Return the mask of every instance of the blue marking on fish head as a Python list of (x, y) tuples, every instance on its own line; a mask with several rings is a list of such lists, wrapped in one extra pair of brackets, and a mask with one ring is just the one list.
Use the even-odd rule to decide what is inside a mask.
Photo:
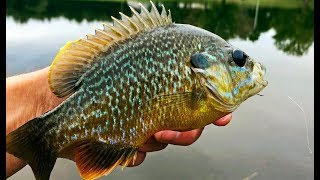
[(267, 81), (264, 80), (264, 76), (266, 71), (264, 65), (254, 60), (240, 50), (230, 45), (221, 43), (221, 45), (217, 44), (209, 48), (205, 48), (206, 51), (194, 54), (191, 57), (191, 64), (192, 68), (196, 74), (200, 74), (200, 78), (202, 78), (203, 85), (206, 89), (209, 95), (214, 101), (216, 106), (220, 108), (220, 110), (232, 111), (241, 103), (248, 98), (258, 93), (267, 85)]

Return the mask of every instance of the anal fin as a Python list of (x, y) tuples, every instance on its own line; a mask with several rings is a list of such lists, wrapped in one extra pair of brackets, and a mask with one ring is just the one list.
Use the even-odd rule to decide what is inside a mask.
[(88, 141), (76, 147), (75, 152), (75, 161), (77, 165), (80, 175), (84, 179), (96, 179), (104, 175), (106, 175), (113, 171), (121, 162), (125, 166), (134, 159), (138, 148), (130, 147), (123, 147), (115, 145), (109, 145), (101, 142), (93, 141)]

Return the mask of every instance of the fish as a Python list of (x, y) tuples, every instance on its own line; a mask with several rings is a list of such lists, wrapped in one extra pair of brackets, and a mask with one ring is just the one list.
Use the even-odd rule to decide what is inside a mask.
[(266, 87), (268, 83), (265, 79), (266, 69), (264, 65), (212, 32), (187, 24), (179, 24), (172, 21), (170, 9), (168, 12), (162, 4), (161, 14), (154, 3), (150, 0), (150, 10), (140, 3), (141, 9), (140, 13), (130, 6), (132, 13), (131, 17), (120, 12), (121, 19), (113, 18), (113, 24), (103, 24), (103, 29), (97, 29), (93, 35), (88, 34), (85, 38), (67, 42), (59, 51), (52, 62), (48, 75), (48, 80), (51, 91), (58, 97), (67, 97), (64, 101), (55, 108), (31, 120), (6, 136), (6, 152), (22, 159), (30, 165), (37, 180), (48, 180), (57, 158), (64, 158), (74, 160), (82, 179), (97, 179), (112, 172), (119, 165), (126, 167), (130, 162), (134, 162), (139, 148), (155, 133), (162, 130), (170, 130), (185, 131), (203, 127), (236, 110), (240, 104)]

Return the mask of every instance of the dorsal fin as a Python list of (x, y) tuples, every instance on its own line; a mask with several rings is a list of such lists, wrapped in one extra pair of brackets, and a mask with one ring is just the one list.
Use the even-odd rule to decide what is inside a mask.
[(58, 97), (63, 97), (71, 94), (76, 91), (81, 81), (81, 77), (87, 70), (98, 58), (102, 53), (107, 51), (110, 46), (118, 42), (129, 38), (137, 34), (162, 26), (172, 24), (171, 16), (169, 10), (168, 16), (163, 4), (161, 15), (158, 11), (152, 1), (150, 1), (151, 5), (151, 9), (150, 13), (140, 2), (141, 10), (140, 14), (131, 7), (129, 6), (132, 12), (132, 17), (129, 17), (120, 12), (121, 20), (112, 17), (113, 21), (113, 25), (103, 24), (104, 30), (97, 29), (94, 35), (89, 35), (85, 38), (74, 41), (67, 42), (65, 46), (61, 48), (51, 65), (48, 78), (51, 91)]

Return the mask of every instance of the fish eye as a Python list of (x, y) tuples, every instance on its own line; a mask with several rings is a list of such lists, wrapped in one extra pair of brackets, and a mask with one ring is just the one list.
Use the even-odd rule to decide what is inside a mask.
[(247, 57), (249, 56), (242, 51), (237, 49), (235, 50), (233, 50), (232, 54), (233, 60), (238, 66), (243, 67), (245, 65)]
[(205, 69), (209, 67), (209, 64), (207, 58), (205, 57), (206, 56), (200, 53), (195, 53), (197, 54), (193, 54), (191, 57), (191, 62), (192, 66), (196, 68)]

